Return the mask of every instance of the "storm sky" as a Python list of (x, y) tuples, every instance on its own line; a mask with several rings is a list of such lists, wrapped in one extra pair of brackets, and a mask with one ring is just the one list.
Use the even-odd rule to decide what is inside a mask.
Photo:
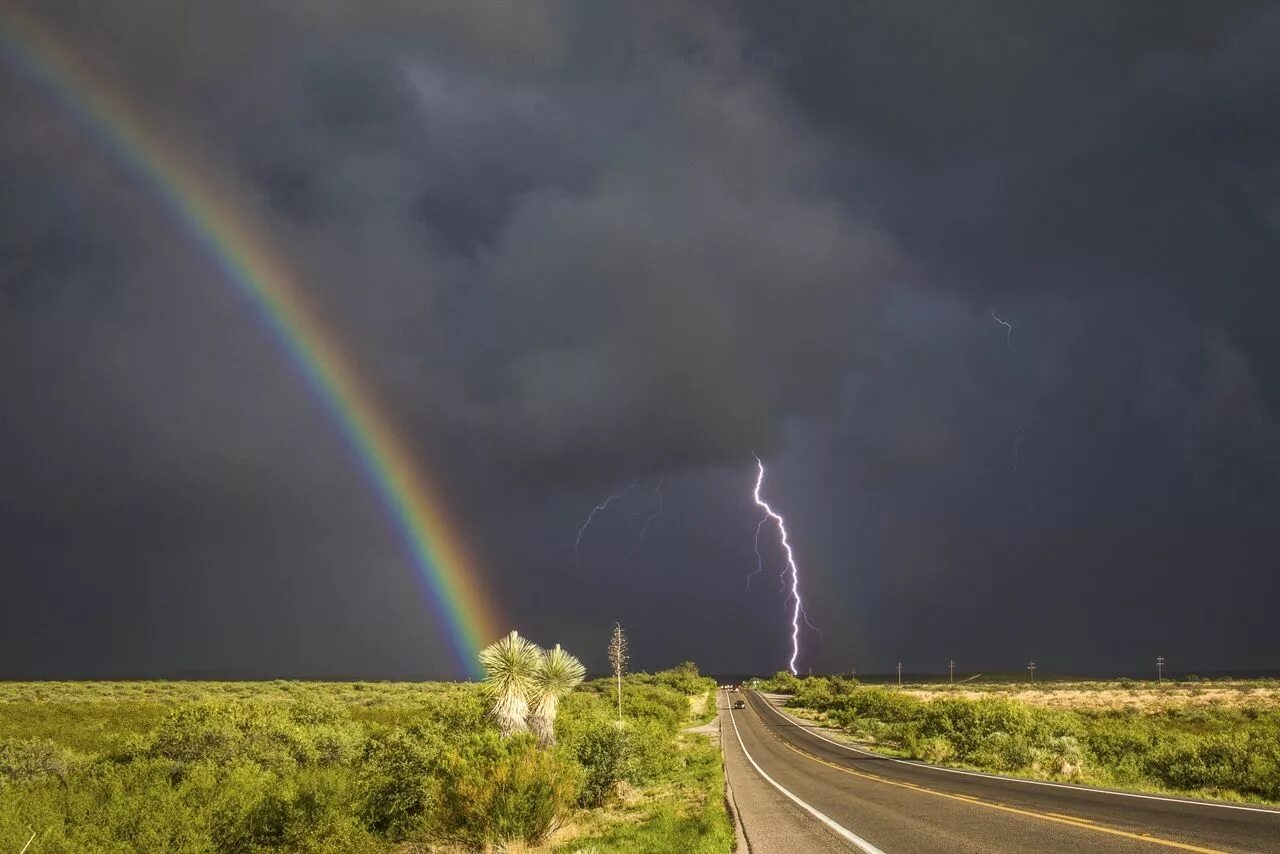
[[(694, 659), (708, 672), (773, 672), (787, 663), (789, 625), (775, 538), (762, 534), (765, 571), (754, 580), (754, 453), (768, 464), (767, 498), (788, 518), (813, 631), (803, 631), (800, 669), (877, 671), (1016, 670), (1033, 657), (1043, 672), (1147, 672), (1159, 653), (1178, 671), (1277, 668), (1280, 527), (1280, 139), (1280, 4), (1250, 3), (811, 2), (635, 3), (547, 0), (180, 2), (33, 0), (26, 10), (142, 115), (151, 129), (244, 201), (404, 435), (476, 552), (488, 597), (510, 625), (544, 645), (561, 642), (598, 670), (613, 621), (628, 629), (638, 670)], [(267, 325), (161, 197), (14, 60), (5, 46), (0, 78), (0, 678), (180, 675), (417, 677), (459, 674), (395, 528), (338, 429)], [(636, 487), (592, 522), (576, 569), (572, 539), (592, 505), (635, 480)], [(664, 511), (636, 542), (664, 477)]]

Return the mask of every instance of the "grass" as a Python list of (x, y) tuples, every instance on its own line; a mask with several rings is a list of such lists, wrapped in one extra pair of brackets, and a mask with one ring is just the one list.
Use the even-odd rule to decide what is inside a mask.
[(1280, 685), (1236, 682), (1214, 683), (1215, 694), (1198, 684), (1103, 682), (966, 684), (953, 689), (937, 685), (903, 687), (864, 686), (851, 679), (815, 677), (800, 679), (782, 673), (761, 687), (793, 694), (788, 704), (799, 714), (842, 731), (847, 736), (888, 753), (936, 763), (1035, 778), (1260, 803), (1280, 803)]
[(678, 741), (679, 765), (666, 781), (645, 791), (627, 795), (618, 807), (587, 819), (582, 837), (557, 847), (555, 851), (581, 853), (600, 851), (646, 854), (650, 852), (689, 852), (693, 854), (717, 854), (733, 850), (734, 832), (725, 808), (723, 771), (719, 750), (702, 735), (685, 734)]
[(710, 682), (689, 665), (662, 673), (629, 676), (624, 683), (625, 726), (618, 728), (611, 680), (588, 683), (566, 698), (557, 721), (558, 747), (541, 750), (527, 737), (502, 741), (486, 717), (483, 687), (464, 683), (182, 682), (0, 683), (0, 851), (20, 850), (33, 829), (38, 833), (31, 852), (110, 851), (324, 851), (615, 850), (730, 851), (732, 842), (717, 751), (705, 738), (681, 732), (702, 719)]

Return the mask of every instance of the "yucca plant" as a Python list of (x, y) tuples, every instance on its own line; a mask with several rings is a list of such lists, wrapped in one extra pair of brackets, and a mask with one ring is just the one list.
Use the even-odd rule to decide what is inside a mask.
[(580, 661), (557, 644), (553, 649), (544, 652), (534, 677), (533, 700), (528, 723), (542, 746), (549, 746), (555, 743), (554, 724), (558, 709), (559, 700), (583, 681), (585, 670)]
[(529, 699), (542, 656), (541, 650), (536, 645), (513, 631), (480, 652), (479, 659), (486, 672), (485, 683), (492, 695), (491, 714), (504, 738), (527, 729), (526, 719), (529, 711)]

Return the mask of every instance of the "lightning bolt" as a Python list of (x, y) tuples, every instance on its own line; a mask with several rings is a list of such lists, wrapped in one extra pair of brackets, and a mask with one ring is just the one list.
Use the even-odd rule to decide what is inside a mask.
[(665, 475), (659, 477), (653, 491), (657, 501), (657, 506), (655, 510), (646, 517), (640, 531), (638, 540), (636, 544), (628, 555), (629, 558), (633, 557), (645, 541), (645, 536), (650, 525), (663, 511), (663, 495), (662, 490), (664, 483)]
[(594, 506), (578, 530), (573, 544), (575, 557), (575, 572), (580, 568), (581, 549), (581, 542), (584, 534), (596, 515), (606, 509), (612, 502), (625, 496), (637, 485), (637, 481), (634, 479), (626, 488), (619, 492), (608, 496), (600, 503)]
[(757, 559), (757, 569), (748, 574), (746, 582), (746, 590), (749, 591), (752, 578), (762, 572), (763, 568), (763, 559), (759, 547), (759, 540), (760, 532), (764, 525), (769, 521), (770, 517), (766, 514), (760, 521), (756, 529), (754, 541), (754, 548)]
[(798, 569), (785, 525), (785, 520), (762, 498), (761, 493), (765, 476), (765, 468), (761, 459), (757, 456), (758, 473), (752, 495), (755, 502), (765, 513), (768, 520), (772, 520), (778, 528), (781, 545), (786, 555), (786, 572), (790, 572), (791, 590), (788, 599), (793, 600), (792, 625), (791, 639), (792, 643), (792, 652), (789, 662), (789, 668), (792, 673), (798, 675), (796, 664), (799, 652), (799, 637), (800, 623), (804, 610), (799, 588)]
[(989, 306), (989, 311), (993, 320), (1006, 328), (1006, 339), (1007, 345), (1011, 345), (1011, 337), (1014, 326), (1012, 323), (1004, 320), (997, 315), (993, 307)]

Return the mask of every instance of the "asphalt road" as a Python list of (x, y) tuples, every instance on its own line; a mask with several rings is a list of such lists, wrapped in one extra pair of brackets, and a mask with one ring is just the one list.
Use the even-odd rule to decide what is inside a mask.
[[(1161, 850), (1213, 852), (1280, 852), (1280, 810), (1104, 791), (1085, 787), (1038, 783), (952, 770), (889, 758), (831, 741), (815, 727), (786, 715), (758, 693), (722, 694), (722, 730), (728, 776), (752, 854), (781, 851), (948, 852), (1157, 852)], [(731, 699), (746, 699), (746, 709), (730, 710)]]

